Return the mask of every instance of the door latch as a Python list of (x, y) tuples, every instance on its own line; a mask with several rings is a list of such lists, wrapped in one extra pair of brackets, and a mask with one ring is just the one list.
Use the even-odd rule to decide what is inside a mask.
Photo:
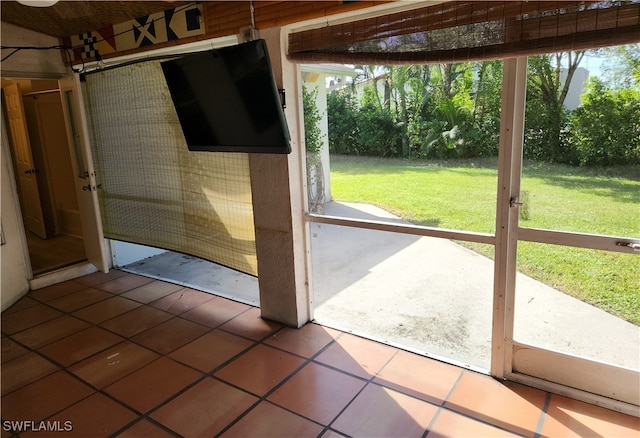
[(514, 196), (512, 198), (511, 196), (509, 203), (510, 207), (521, 206), (523, 205), (523, 202), (520, 202), (518, 198)]
[(635, 251), (640, 251), (640, 243), (627, 242), (621, 241), (619, 241), (615, 243), (616, 246), (627, 247)]
[(102, 184), (99, 184), (95, 186), (90, 186), (92, 185), (88, 184), (84, 186), (82, 186), (82, 190), (85, 191), (95, 191), (99, 189), (102, 189)]

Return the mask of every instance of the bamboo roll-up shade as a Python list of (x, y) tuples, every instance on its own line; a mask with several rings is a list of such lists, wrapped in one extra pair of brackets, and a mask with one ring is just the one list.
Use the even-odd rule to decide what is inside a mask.
[(160, 65), (160, 61), (152, 60), (87, 74), (83, 86), (92, 152), (99, 188), (97, 192), (105, 237), (190, 254), (253, 275), (258, 275), (248, 154), (233, 153), (189, 152)]
[(416, 9), (289, 34), (288, 57), (295, 62), (328, 62), (358, 64), (391, 64), (468, 61), (500, 58), (602, 47), (640, 42), (640, 0), (614, 2), (590, 1), (530, 1), (526, 2), (506, 1), (462, 1), (448, 2)]

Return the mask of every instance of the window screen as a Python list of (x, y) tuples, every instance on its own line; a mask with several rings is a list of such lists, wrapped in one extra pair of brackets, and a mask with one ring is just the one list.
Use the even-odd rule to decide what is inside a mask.
[(256, 276), (257, 266), (248, 155), (231, 153), (189, 152), (158, 60), (151, 60), (85, 75), (83, 85), (92, 152), (98, 186), (98, 196), (105, 237), (118, 240), (172, 250), (192, 255)]

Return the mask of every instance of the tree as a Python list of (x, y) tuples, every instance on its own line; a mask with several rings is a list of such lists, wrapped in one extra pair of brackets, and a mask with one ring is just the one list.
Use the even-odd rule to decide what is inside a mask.
[(458, 64), (443, 64), (433, 67), (429, 89), (431, 95), (430, 112), (426, 117), (428, 128), (427, 135), (422, 151), (429, 157), (445, 158), (467, 156), (467, 143), (474, 140), (478, 133), (474, 131), (472, 120), (473, 102), (471, 95), (473, 80), (472, 63), (460, 63)]
[(571, 119), (571, 143), (575, 149), (579, 165), (640, 165), (640, 90), (634, 90), (626, 88), (618, 89), (610, 89), (603, 81), (592, 77), (582, 98), (582, 106), (573, 113)]
[(358, 129), (357, 116), (358, 112), (355, 100), (352, 94), (348, 91), (333, 91), (327, 97), (329, 149), (331, 153), (340, 154), (358, 154)]
[[(528, 74), (527, 107), (525, 118), (526, 131), (525, 142), (525, 157), (560, 162), (570, 162), (572, 158), (567, 156), (562, 144), (561, 132), (566, 123), (567, 114), (563, 107), (574, 74), (584, 56), (584, 50), (576, 52), (561, 52), (554, 54), (535, 56), (529, 57)], [(566, 76), (563, 81), (562, 73), (564, 69)]]
[(303, 105), (304, 121), (305, 143), (307, 170), (307, 189), (311, 212), (319, 212), (324, 204), (324, 172), (320, 153), (323, 145), (322, 134), (319, 123), (322, 118), (316, 104), (318, 89), (310, 91), (303, 84)]
[(600, 49), (594, 52), (598, 55), (604, 58), (602, 66), (605, 84), (612, 89), (629, 89), (636, 90), (640, 89), (640, 43), (637, 43)]
[(502, 88), (503, 64), (501, 60), (476, 62), (474, 66), (477, 77), (472, 91), (473, 103), (473, 126), (477, 135), (475, 140), (469, 143), (468, 152), (469, 156), (488, 157), (497, 156), (498, 152), (500, 120), (502, 97)]

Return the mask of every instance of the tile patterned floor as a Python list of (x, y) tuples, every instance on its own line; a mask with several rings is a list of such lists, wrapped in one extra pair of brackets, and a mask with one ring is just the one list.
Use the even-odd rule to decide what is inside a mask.
[[(108, 437), (213, 437), (329, 437), (550, 436), (640, 436), (639, 419), (514, 383), (501, 383), (489, 377), (311, 323), (297, 330), (260, 319), (259, 309), (208, 294), (112, 269), (109, 274), (98, 273), (31, 292), (2, 314), (2, 412), (1, 437), (20, 436)], [(64, 431), (16, 432), (16, 427), (48, 428)]]

